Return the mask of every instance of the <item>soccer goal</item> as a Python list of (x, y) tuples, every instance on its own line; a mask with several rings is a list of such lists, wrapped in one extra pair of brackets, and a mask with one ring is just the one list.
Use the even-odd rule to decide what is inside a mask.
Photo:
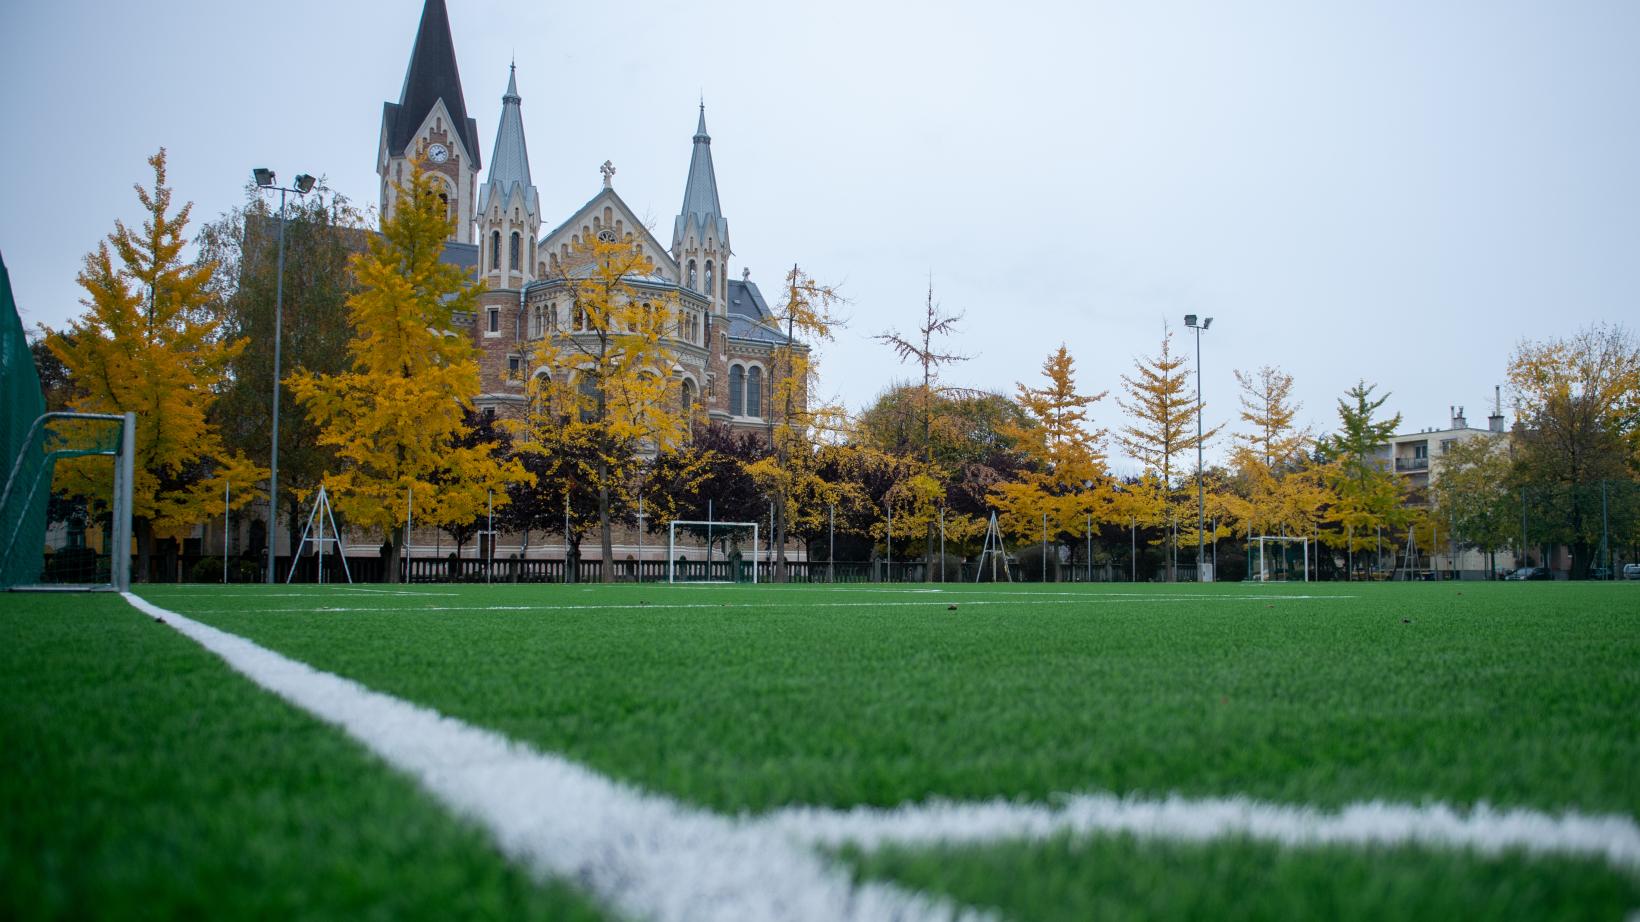
[(1257, 536), (1252, 539), (1250, 572), (1254, 580), (1262, 582), (1281, 581), (1309, 581), (1310, 561), (1310, 538), (1300, 536)]
[(675, 520), (668, 524), (667, 569), (668, 583), (703, 582), (727, 583), (742, 582), (758, 583), (759, 544), (759, 525), (754, 522), (700, 521)]
[(41, 414), (18, 442), (15, 456), (7, 459), (6, 479), (0, 493), (0, 588), (35, 590), (128, 590), (130, 582), (130, 556), (136, 420), (134, 412), (121, 415), (56, 412)]

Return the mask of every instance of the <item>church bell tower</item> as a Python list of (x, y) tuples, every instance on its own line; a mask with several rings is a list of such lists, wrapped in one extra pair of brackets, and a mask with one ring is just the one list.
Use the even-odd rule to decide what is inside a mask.
[(378, 158), (382, 215), (390, 215), (396, 202), (399, 185), (408, 181), (413, 157), (425, 156), (425, 168), (443, 184), (441, 196), (447, 202), (453, 226), (450, 240), (472, 244), (478, 176), (481, 165), (476, 122), (467, 116), (445, 1), (426, 0), (398, 104), (384, 103)]

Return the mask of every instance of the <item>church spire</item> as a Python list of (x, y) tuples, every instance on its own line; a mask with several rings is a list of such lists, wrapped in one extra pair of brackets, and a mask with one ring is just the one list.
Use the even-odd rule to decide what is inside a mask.
[(516, 183), (525, 188), (533, 201), (534, 191), (531, 180), (526, 142), (521, 113), (521, 102), (516, 83), (516, 65), (511, 65), (508, 84), (502, 99), (503, 107), (493, 148), (486, 185), (480, 196), (480, 212), (487, 211), (487, 202), (492, 190), (505, 197), (506, 191)]
[(673, 250), (680, 250), (690, 229), (694, 229), (700, 242), (704, 244), (709, 235), (715, 237), (717, 245), (728, 252), (728, 222), (722, 216), (710, 147), (711, 139), (707, 131), (702, 100), (696, 133), (693, 138), (693, 148), (682, 209), (675, 222)]
[(442, 101), (452, 121), (451, 132), (458, 137), (473, 160), (474, 170), (481, 166), (475, 122), (467, 116), (445, 0), (426, 0), (396, 111), (391, 112), (392, 129), (388, 140), (389, 150), (396, 155), (404, 152), (437, 102)]

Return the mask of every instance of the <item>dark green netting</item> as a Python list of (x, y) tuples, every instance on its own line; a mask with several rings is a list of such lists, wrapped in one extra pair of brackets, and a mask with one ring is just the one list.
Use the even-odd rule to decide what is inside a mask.
[(30, 439), (35, 422), (46, 412), (40, 381), (13, 296), (4, 261), (0, 257), (0, 465), (0, 492), (9, 480), (15, 488), (0, 500), (0, 550), (9, 546), (0, 562), (0, 586), (7, 587), (36, 581), (42, 569), (48, 494), (40, 490), (30, 498), (21, 486), (33, 482), (46, 462), (39, 438)]

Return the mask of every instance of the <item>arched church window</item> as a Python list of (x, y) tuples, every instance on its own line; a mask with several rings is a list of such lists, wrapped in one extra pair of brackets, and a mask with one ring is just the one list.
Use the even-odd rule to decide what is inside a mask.
[(501, 239), (499, 231), (493, 231), (490, 244), (490, 268), (497, 271), (500, 267), (500, 261)]
[(693, 383), (690, 379), (685, 379), (681, 382), (680, 391), (680, 405), (683, 410), (687, 411), (692, 408), (695, 402), (695, 388)]
[(519, 233), (515, 231), (510, 235), (509, 252), (509, 270), (517, 271), (522, 268), (521, 251), (521, 237)]
[(705, 264), (705, 287), (704, 291), (710, 296), (715, 292), (714, 279), (714, 266), (712, 261), (708, 260)]
[(580, 418), (582, 422), (592, 422), (597, 420), (598, 416), (597, 404), (600, 396), (600, 392), (593, 377), (587, 374), (582, 374), (578, 383), (578, 391), (580, 395)]
[(697, 281), (697, 268), (695, 260), (689, 260), (687, 267), (687, 286), (692, 290), (698, 290)]
[(753, 417), (762, 417), (762, 368), (753, 365), (746, 372), (746, 415)]
[(739, 365), (735, 365), (730, 368), (729, 377), (729, 411), (732, 416), (743, 416), (745, 369)]

